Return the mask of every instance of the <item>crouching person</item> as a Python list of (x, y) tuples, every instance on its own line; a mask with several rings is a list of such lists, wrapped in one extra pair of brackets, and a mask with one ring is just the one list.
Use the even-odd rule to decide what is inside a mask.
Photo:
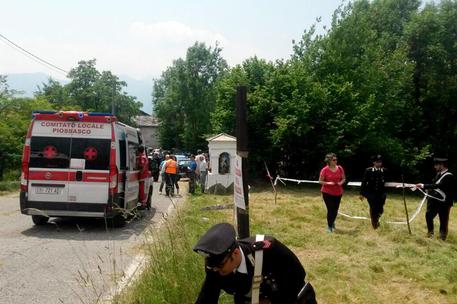
[(268, 304), (315, 304), (316, 302), (314, 290), (310, 283), (304, 281), (306, 273), (299, 260), (294, 253), (274, 237), (260, 235), (244, 239), (237, 240), (234, 227), (227, 223), (221, 223), (210, 228), (200, 239), (193, 250), (205, 257), (205, 265), (206, 277), (196, 302), (198, 304), (209, 304), (218, 303), (219, 296), (221, 290), (233, 295), (235, 304), (259, 303)]

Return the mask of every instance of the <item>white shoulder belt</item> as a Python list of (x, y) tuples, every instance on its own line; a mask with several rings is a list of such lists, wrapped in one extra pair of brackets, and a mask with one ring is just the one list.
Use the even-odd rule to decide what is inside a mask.
[[(263, 249), (260, 250), (256, 250), (255, 253), (254, 272), (252, 284), (251, 295), (251, 303), (254, 304), (259, 304), (260, 285), (262, 281), (262, 277), (263, 257)], [(256, 235), (256, 242), (259, 242), (264, 240), (264, 235)]]

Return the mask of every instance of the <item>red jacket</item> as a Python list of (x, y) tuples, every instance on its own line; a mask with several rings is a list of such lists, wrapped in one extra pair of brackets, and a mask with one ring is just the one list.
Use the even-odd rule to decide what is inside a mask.
[(144, 179), (149, 177), (149, 163), (148, 159), (144, 153), (141, 154), (137, 156), (137, 162), (139, 169), (139, 180)]

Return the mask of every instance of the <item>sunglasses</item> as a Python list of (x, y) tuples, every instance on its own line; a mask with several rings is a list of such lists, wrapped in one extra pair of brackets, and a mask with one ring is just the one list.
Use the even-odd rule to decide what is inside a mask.
[(208, 266), (207, 264), (206, 268), (211, 271), (216, 272), (223, 268), (224, 266), (228, 261), (231, 258), (232, 254), (228, 254), (221, 262), (214, 266)]

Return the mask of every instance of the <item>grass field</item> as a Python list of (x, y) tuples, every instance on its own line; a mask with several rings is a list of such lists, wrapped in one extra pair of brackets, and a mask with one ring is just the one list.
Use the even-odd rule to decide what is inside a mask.
[[(332, 234), (326, 233), (326, 210), (317, 187), (295, 187), (290, 185), (279, 187), (276, 205), (271, 188), (251, 189), (250, 206), (251, 234), (260, 233), (273, 235), (291, 248), (301, 260), (307, 272), (307, 277), (314, 285), (319, 303), (457, 303), (457, 220), (451, 209), (449, 236), (446, 242), (426, 238), (426, 229), (424, 217), (425, 207), (411, 225), (412, 235), (408, 234), (407, 226), (390, 224), (384, 221), (402, 221), (406, 218), (401, 193), (389, 193), (380, 229), (373, 231), (369, 221), (346, 218), (339, 215), (336, 222), (336, 232)], [(173, 219), (168, 220), (164, 228), (166, 233), (151, 235), (151, 241), (144, 249), (152, 256), (150, 265), (140, 280), (117, 299), (116, 303), (193, 303), (203, 278), (203, 259), (190, 250), (200, 234), (213, 224), (222, 221), (232, 222), (233, 210), (199, 211), (202, 206), (232, 203), (232, 196), (197, 195), (190, 198)], [(352, 215), (368, 216), (367, 201), (360, 202), (356, 192), (346, 191), (339, 211)], [(416, 209), (422, 197), (408, 194), (407, 203), (410, 216)], [(234, 303), (227, 295), (222, 297), (220, 303)], [(435, 222), (437, 233), (439, 224), (437, 218)]]

